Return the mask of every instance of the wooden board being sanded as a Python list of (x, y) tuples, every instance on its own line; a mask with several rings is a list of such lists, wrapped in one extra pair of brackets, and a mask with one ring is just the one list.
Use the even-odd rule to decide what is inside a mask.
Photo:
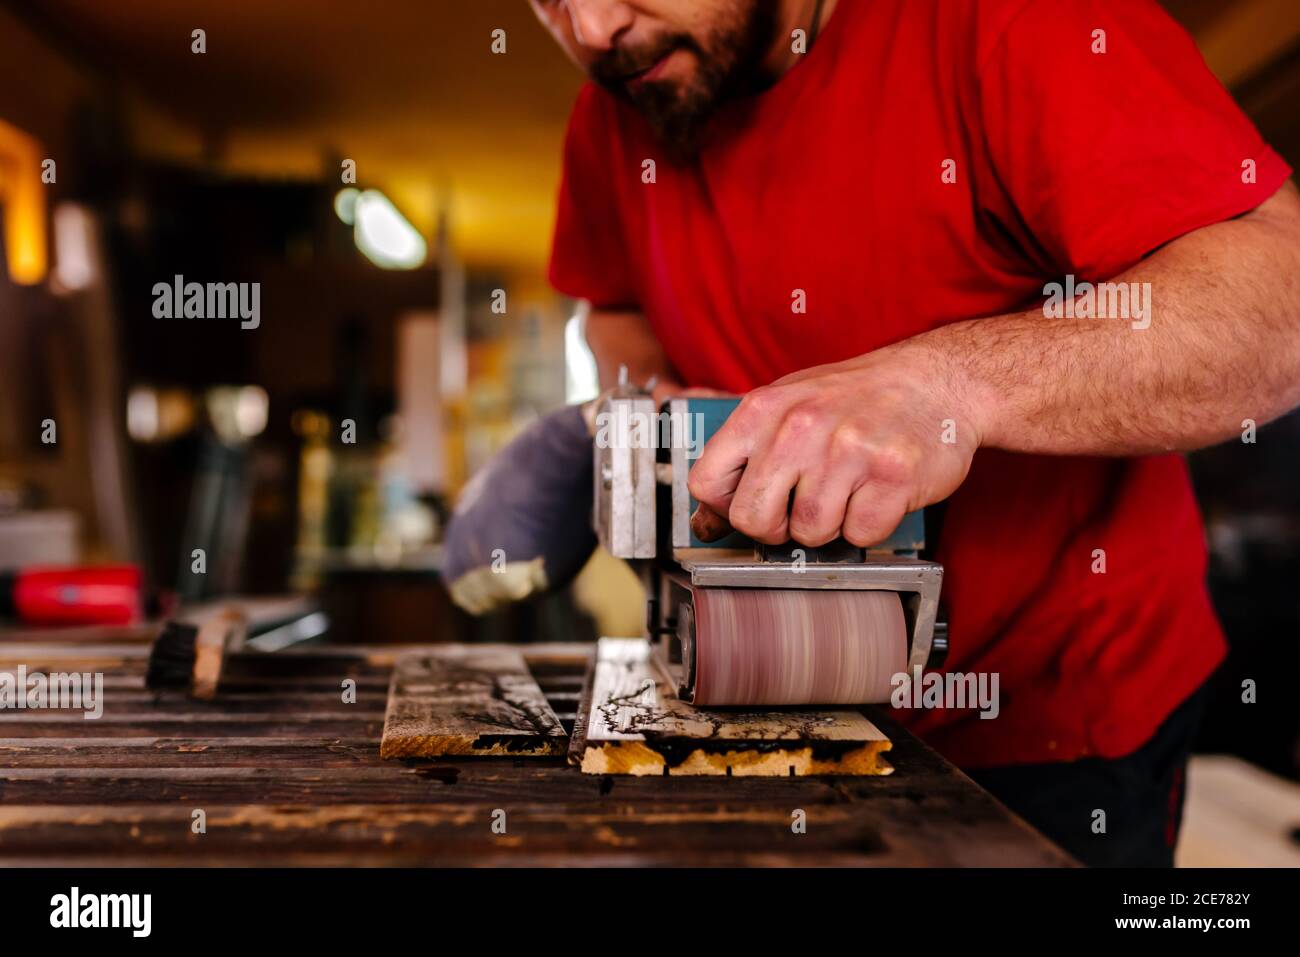
[(556, 756), (564, 754), (568, 739), (558, 719), (518, 650), (498, 646), (479, 648), (455, 645), (435, 651), (402, 655), (394, 662), (380, 751), (382, 758), (431, 757), (454, 755)]
[(777, 776), (835, 775), (885, 775), (894, 771), (882, 755), (892, 747), (888, 738), (860, 712), (795, 709), (753, 710), (700, 709), (678, 699), (653, 660), (647, 640), (603, 638), (599, 641), (586, 711), (579, 710), (580, 721), (569, 754), (584, 772), (591, 774)]

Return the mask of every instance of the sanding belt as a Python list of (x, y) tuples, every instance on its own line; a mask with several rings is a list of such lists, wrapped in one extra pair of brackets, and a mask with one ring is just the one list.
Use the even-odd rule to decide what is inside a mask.
[(884, 591), (700, 588), (694, 589), (695, 659), (693, 704), (709, 706), (734, 706), (877, 703), (889, 700), (894, 675), (906, 671), (908, 654), (906, 625), (899, 595)]

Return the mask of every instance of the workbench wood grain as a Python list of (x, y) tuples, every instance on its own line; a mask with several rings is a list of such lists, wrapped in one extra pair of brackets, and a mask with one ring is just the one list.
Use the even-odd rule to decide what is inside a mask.
[[(378, 752), (386, 689), (397, 656), (438, 646), (326, 646), (247, 661), (239, 656), (214, 702), (193, 702), (178, 694), (141, 695), (147, 647), (11, 642), (0, 646), (0, 671), (22, 663), (31, 668), (104, 671), (105, 718), (87, 721), (74, 712), (44, 712), (60, 722), (0, 721), (0, 865), (425, 865), (429, 864), (700, 865), (1069, 865), (1066, 855), (879, 710), (866, 715), (894, 745), (889, 755), (897, 773), (881, 777), (631, 777), (582, 774), (559, 756), (383, 760)], [(518, 646), (564, 729), (570, 730), (592, 645)], [(338, 690), (344, 677), (357, 681), (357, 703), (342, 709), (322, 703), (322, 692)], [(193, 833), (194, 811), (206, 813), (206, 833)], [(791, 827), (798, 811), (805, 819), (803, 834)]]

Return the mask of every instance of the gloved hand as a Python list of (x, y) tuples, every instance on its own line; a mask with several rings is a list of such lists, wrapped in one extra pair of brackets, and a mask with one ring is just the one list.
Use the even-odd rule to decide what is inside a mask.
[(476, 615), (568, 583), (580, 571), (598, 543), (592, 528), (593, 480), (593, 441), (581, 406), (568, 406), (539, 419), (501, 450), (465, 488), (448, 525), (443, 551), (442, 571), (455, 604)]

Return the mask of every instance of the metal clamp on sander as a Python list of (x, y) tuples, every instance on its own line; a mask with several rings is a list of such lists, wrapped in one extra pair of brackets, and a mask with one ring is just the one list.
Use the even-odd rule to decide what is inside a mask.
[(816, 549), (800, 545), (762, 546), (736, 532), (715, 543), (700, 542), (691, 532), (690, 517), (696, 505), (686, 485), (689, 468), (740, 401), (734, 398), (678, 398), (657, 409), (648, 393), (625, 386), (602, 398), (594, 410), (594, 527), (604, 548), (638, 568), (649, 594), (647, 627), (658, 660), (684, 700), (700, 705), (873, 704), (889, 700), (895, 674), (942, 665), (947, 649), (947, 625), (937, 621), (943, 566), (917, 557), (925, 547), (923, 514), (910, 512), (888, 540), (866, 551), (841, 539)]

